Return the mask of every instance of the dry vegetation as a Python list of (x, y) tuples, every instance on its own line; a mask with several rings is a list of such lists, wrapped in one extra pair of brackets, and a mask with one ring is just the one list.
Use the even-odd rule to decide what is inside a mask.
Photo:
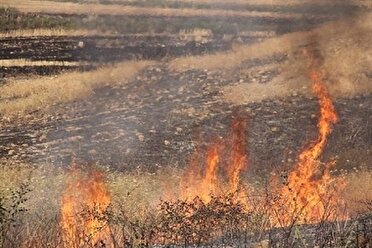
[[(273, 242), (274, 234), (260, 244), (253, 244), (276, 226), (271, 221), (277, 217), (269, 209), (269, 204), (275, 204), (277, 197), (266, 181), (251, 183), (248, 178), (242, 179), (253, 195), (247, 195), (254, 208), (249, 210), (231, 194), (215, 197), (207, 204), (197, 198), (192, 201), (177, 200), (171, 201), (173, 195), (177, 196), (177, 190), (183, 171), (179, 168), (169, 167), (153, 173), (146, 171), (118, 172), (102, 166), (84, 166), (84, 172), (74, 167), (75, 175), (69, 169), (45, 165), (34, 166), (6, 161), (0, 161), (0, 247), (57, 247), (72, 248), (63, 244), (61, 225), (61, 200), (68, 181), (89, 177), (89, 171), (101, 170), (104, 174), (104, 180), (111, 195), (111, 204), (104, 214), (90, 213), (79, 213), (81, 218), (94, 218), (110, 229), (111, 241), (119, 247), (152, 247), (156, 245), (202, 245), (217, 242), (226, 246), (238, 243), (255, 247), (267, 247)], [(281, 73), (270, 84), (242, 83), (224, 88), (224, 100), (238, 104), (271, 98), (284, 97), (294, 92), (307, 93), (310, 82), (305, 78), (309, 62), (305, 59), (299, 63), (303, 55), (299, 51), (316, 37), (319, 49), (324, 57), (324, 68), (327, 72), (330, 89), (333, 95), (357, 94), (372, 92), (372, 86), (365, 72), (372, 71), (372, 23), (368, 22), (372, 14), (357, 19), (328, 24), (310, 32), (292, 33), (247, 46), (236, 46), (231, 52), (209, 55), (184, 57), (169, 62), (169, 68), (178, 71), (198, 69), (237, 71), (251, 75), (263, 70), (278, 69)], [(136, 75), (156, 62), (150, 61), (134, 61), (120, 63), (87, 72), (71, 72), (53, 76), (24, 79), (13, 79), (0, 86), (0, 115), (9, 115), (19, 112), (26, 112), (87, 97), (96, 89), (108, 85), (124, 84), (134, 79)], [(25, 12), (131, 15), (147, 14), (163, 16), (261, 16), (292, 17), (294, 15), (214, 10), (179, 10), (99, 5), (101, 4), (50, 3), (46, 1), (4, 0), (3, 3)], [(356, 168), (350, 172), (344, 171), (332, 173), (345, 178), (346, 186), (343, 195), (347, 210), (352, 217), (358, 218), (366, 214), (372, 214), (372, 171), (368, 168)], [(354, 221), (329, 223), (326, 218), (317, 225), (317, 246), (349, 247), (357, 242), (356, 225)], [(297, 226), (297, 216), (293, 216), (293, 224), (284, 231), (283, 237), (275, 247), (289, 247), (300, 244), (307, 248), (304, 231)], [(15, 30), (0, 37), (50, 35), (95, 35), (95, 31), (45, 30)], [(273, 56), (278, 54), (287, 54), (289, 58), (287, 62), (248, 69), (244, 69), (244, 62), (251, 59), (259, 59)], [(0, 66), (78, 65), (72, 62), (10, 60), (0, 60)], [(301, 4), (300, 0), (283, 1), (255, 0), (217, 1), (238, 4)], [(212, 0), (181, 0), (186, 2), (216, 3)], [(78, 247), (99, 247), (87, 242)], [(316, 0), (316, 4), (329, 4), (330, 1)], [(88, 237), (78, 237), (85, 242)], [(361, 5), (367, 1), (359, 1)], [(106, 247), (103, 242), (100, 247)]]
[(282, 13), (260, 12), (233, 11), (229, 10), (214, 10), (192, 9), (149, 8), (129, 6), (94, 4), (82, 4), (63, 2), (33, 1), (32, 2), (24, 0), (3, 0), (3, 5), (14, 8), (22, 12), (31, 13), (67, 14), (78, 14), (101, 15), (116, 15), (139, 16), (169, 16), (192, 17), (196, 16), (211, 17), (219, 17), (223, 16), (228, 17), (261, 17), (284, 18), (292, 18), (301, 17), (304, 15)]
[(136, 62), (124, 62), (110, 66), (100, 68), (94, 71), (84, 72), (71, 72), (50, 77), (31, 78), (11, 81), (1, 88), (0, 97), (0, 113), (5, 114), (10, 114), (18, 112), (42, 109), (53, 104), (58, 103), (71, 101), (89, 96), (95, 88), (101, 87), (106, 85), (123, 84), (131, 80), (143, 69), (154, 62), (148, 61), (138, 61)]
[[(22, 37), (43, 36), (79, 36), (98, 35), (102, 35), (103, 33), (95, 30), (79, 29), (55, 29), (57, 28), (47, 29), (38, 28), (36, 29), (30, 29), (12, 30), (5, 32), (0, 33), (0, 37)], [(104, 33), (104, 36), (105, 35), (109, 35), (109, 33)]]
[[(327, 82), (331, 93), (335, 96), (346, 96), (372, 92), (372, 87), (367, 73), (372, 71), (372, 38), (370, 34), (372, 30), (371, 19), (371, 14), (354, 19), (328, 24), (309, 32), (292, 33), (275, 38), (271, 38), (257, 44), (236, 47), (230, 52), (199, 56), (192, 56), (176, 59), (170, 63), (170, 68), (174, 70), (206, 69), (211, 70), (238, 71), (242, 74), (251, 75), (264, 70), (277, 69), (280, 73), (269, 85), (249, 82), (223, 88), (225, 100), (236, 104), (288, 96), (294, 92), (308, 94), (310, 82), (306, 75), (310, 61), (302, 53), (302, 48), (312, 44), (315, 38), (316, 45), (324, 59), (324, 68), (328, 77)], [(256, 67), (249, 69), (244, 69), (244, 62), (248, 60), (265, 58), (286, 53), (288, 60), (284, 63), (278, 63), (270, 68)]]
[(6, 59), (4, 60), (0, 59), (0, 66), (3, 67), (8, 67), (15, 66), (19, 67), (28, 66), (81, 66), (85, 64), (88, 65), (88, 63), (79, 62), (73, 61), (40, 61), (36, 60), (18, 59)]
[[(329, 45), (331, 41), (330, 39), (335, 40), (342, 38), (346, 35), (352, 37), (359, 33), (366, 39), (370, 39), (369, 33), (371, 32), (372, 26), (370, 21), (372, 16), (369, 14), (355, 19), (330, 23), (309, 32), (298, 32), (287, 34), (281, 36), (268, 39), (260, 43), (249, 45), (235, 46), (232, 51), (219, 53), (210, 55), (190, 56), (176, 59), (170, 63), (170, 68), (182, 71), (194, 69), (205, 69), (214, 70), (238, 68), (244, 62), (248, 60), (273, 56), (277, 54), (283, 54), (296, 52), (298, 48), (309, 44), (310, 37), (315, 34), (321, 36)], [(346, 27), (350, 27), (349, 32), (344, 33)], [(337, 49), (342, 49), (346, 47), (340, 47)], [(370, 48), (367, 43), (366, 45)]]
[[(204, 203), (198, 199), (191, 201), (160, 201), (167, 191), (177, 188), (182, 171), (178, 169), (162, 169), (155, 173), (151, 173), (140, 171), (123, 173), (112, 171), (100, 166), (105, 175), (105, 183), (110, 191), (111, 203), (104, 216), (91, 215), (109, 228), (114, 243), (126, 247), (150, 247), (154, 244), (182, 244), (186, 246), (194, 244), (202, 245), (216, 242), (222, 244), (243, 244), (253, 247), (258, 240), (262, 240), (272, 226), (270, 214), (268, 205), (258, 204), (256, 197), (265, 197), (268, 202), (274, 200), (273, 196), (266, 194), (271, 191), (263, 183), (257, 183), (253, 186), (252, 195), (248, 196), (250, 202), (255, 203), (255, 208), (247, 211), (241, 203), (235, 201), (233, 195), (226, 195), (213, 198), (209, 203)], [(50, 247), (67, 247), (63, 245), (62, 232), (60, 224), (60, 211), (62, 195), (66, 189), (66, 184), (70, 179), (85, 178), (90, 172), (83, 172), (76, 168), (74, 173), (65, 169), (47, 166), (32, 167), (28, 165), (15, 164), (5, 161), (0, 167), (0, 196), (3, 200), (3, 208), (18, 208), (12, 212), (16, 214), (1, 226), (1, 242), (8, 247)], [(356, 170), (350, 173), (342, 173), (347, 179), (347, 187), (344, 195), (346, 202), (354, 217), (367, 212), (371, 200), (372, 182), (371, 172), (365, 169)], [(329, 224), (326, 219), (316, 229), (319, 234), (317, 244), (340, 246), (356, 242), (355, 221)], [(304, 236), (306, 231), (297, 226), (295, 224), (284, 231), (282, 240), (274, 247), (286, 247), (304, 242)], [(273, 242), (277, 231), (273, 230), (272, 237), (260, 244)], [(22, 199), (19, 203), (11, 205), (12, 201)], [(94, 247), (87, 243), (78, 247)], [(83, 217), (88, 213), (79, 213)], [(97, 170), (92, 166), (89, 170)]]

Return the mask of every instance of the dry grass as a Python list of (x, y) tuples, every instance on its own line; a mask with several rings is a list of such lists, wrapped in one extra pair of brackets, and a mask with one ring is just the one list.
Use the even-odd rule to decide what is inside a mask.
[[(140, 242), (144, 240), (152, 240), (150, 236), (142, 236), (148, 231), (155, 231), (154, 235), (161, 235), (168, 232), (178, 231), (185, 236), (189, 230), (197, 230), (204, 231), (214, 225), (198, 229), (200, 223), (207, 223), (213, 219), (215, 224), (221, 222), (223, 227), (228, 227), (224, 220), (240, 213), (234, 204), (224, 201), (225, 198), (215, 198), (222, 201), (201, 205), (199, 201), (189, 202), (166, 202), (159, 206), (160, 198), (169, 190), (177, 187), (182, 171), (170, 168), (166, 169), (159, 169), (156, 173), (140, 172), (117, 172), (101, 167), (97, 169), (104, 172), (104, 181), (109, 190), (112, 201), (108, 214), (102, 221), (108, 219), (112, 234), (119, 243), (124, 243), (122, 235), (126, 236), (128, 242), (133, 243)], [(29, 211), (25, 213), (17, 213), (14, 220), (17, 225), (10, 227), (5, 234), (8, 239), (16, 244), (29, 244), (21, 247), (49, 247), (52, 243), (52, 247), (67, 247), (60, 244), (61, 230), (59, 222), (62, 196), (66, 189), (66, 185), (73, 175), (74, 180), (87, 177), (90, 171), (98, 168), (86, 168), (82, 170), (76, 169), (72, 172), (63, 168), (56, 168), (49, 165), (34, 167), (24, 165), (8, 163), (7, 166), (0, 166), (0, 196), (9, 196), (10, 190), (16, 190), (25, 180), (31, 190), (26, 196), (27, 201), (21, 204)], [(349, 210), (356, 214), (360, 210), (365, 210), (359, 201), (371, 199), (372, 193), (372, 175), (370, 170), (356, 170), (346, 175), (347, 184), (344, 196)], [(269, 213), (265, 207), (259, 205), (251, 212), (247, 212), (249, 218), (244, 220), (245, 225), (250, 231), (254, 230), (259, 234), (269, 227), (265, 215)], [(188, 225), (183, 218), (189, 218), (191, 213), (195, 213), (191, 219), (197, 218), (196, 226)], [(237, 230), (236, 222), (232, 222), (231, 231)], [(179, 230), (180, 226), (188, 228), (183, 230)], [(222, 213), (221, 206), (227, 211)], [(162, 227), (173, 228), (163, 230)], [(263, 189), (255, 188), (258, 192)], [(49, 242), (49, 246), (42, 245)]]
[(183, 71), (195, 69), (220, 70), (227, 70), (239, 67), (244, 62), (250, 59), (254, 59), (266, 57), (284, 53), (291, 50), (296, 46), (306, 45), (307, 41), (305, 37), (310, 34), (304, 32), (300, 32), (296, 33), (286, 34), (282, 36), (268, 39), (262, 42), (251, 45), (234, 46), (232, 51), (218, 53), (209, 55), (189, 56), (176, 59), (169, 64), (169, 66), (172, 70)]
[[(357, 18), (334, 23), (327, 24), (310, 32), (289, 34), (276, 38), (269, 39), (261, 43), (240, 47), (230, 53), (193, 57), (188, 57), (177, 60), (170, 65), (174, 70), (197, 69), (225, 69), (229, 70), (240, 68), (240, 72), (251, 78), (257, 72), (276, 70), (280, 72), (272, 81), (265, 85), (249, 82), (241, 83), (223, 88), (224, 100), (237, 104), (252, 102), (281, 97), (285, 97), (295, 92), (306, 95), (310, 93), (310, 81), (307, 76), (310, 61), (301, 53), (302, 47), (314, 41), (311, 37), (315, 37), (317, 46), (324, 59), (323, 68), (327, 75), (326, 82), (333, 96), (351, 96), (372, 93), (372, 85), (367, 74), (372, 72), (372, 38), (370, 34), (372, 30), (371, 14)], [(288, 54), (288, 60), (284, 63), (279, 63), (268, 68), (255, 67), (245, 70), (242, 64), (248, 59), (255, 59), (273, 56), (277, 54)]]
[(20, 184), (27, 180), (31, 174), (32, 172), (32, 167), (26, 164), (15, 163), (7, 160), (1, 159), (0, 164), (0, 197), (3, 196), (8, 196), (11, 192), (13, 190), (20, 186)]
[[(51, 204), (58, 209), (53, 210), (57, 212), (59, 208), (58, 204), (65, 185), (71, 176), (84, 178), (90, 170), (99, 170), (105, 173), (104, 179), (112, 198), (113, 203), (121, 203), (130, 214), (134, 214), (141, 208), (146, 209), (150, 209), (155, 207), (159, 204), (161, 199), (166, 200), (173, 193), (175, 198), (177, 196), (179, 181), (183, 171), (178, 168), (164, 168), (152, 173), (144, 171), (122, 172), (112, 171), (104, 167), (86, 168), (83, 170), (75, 169), (73, 173), (65, 168), (59, 168), (48, 165), (39, 165), (35, 167), (26, 164), (10, 162), (3, 162), (0, 166), (0, 196), (8, 196), (9, 192), (19, 187), (22, 183), (27, 182), (32, 190), (30, 194), (32, 200), (28, 202), (27, 208), (36, 210), (42, 205)], [(341, 175), (346, 179), (346, 185), (343, 197), (350, 213), (353, 215), (366, 211), (363, 201), (372, 201), (372, 170), (365, 167), (360, 168), (355, 168), (348, 172), (344, 171)], [(265, 186), (258, 184), (254, 186), (257, 192), (261, 192)], [(245, 180), (245, 183), (250, 183)]]
[[(293, 53), (299, 48), (309, 43), (310, 37), (315, 33), (321, 37), (321, 42), (325, 42), (328, 46), (332, 45), (331, 42), (339, 40), (340, 44), (338, 49), (347, 49), (347, 47), (341, 45), (344, 41), (340, 40), (339, 39), (345, 36), (357, 38), (359, 37), (355, 35), (360, 35), (366, 39), (370, 39), (370, 33), (372, 28), (371, 21), (372, 15), (368, 14), (358, 18), (358, 19), (347, 20), (326, 24), (309, 32), (298, 32), (287, 34), (281, 36), (268, 39), (262, 42), (251, 45), (245, 45), (233, 47), (232, 51), (219, 53), (210, 55), (189, 56), (176, 59), (170, 63), (170, 68), (174, 70), (183, 71), (193, 69), (207, 69), (211, 70), (230, 69), (239, 67), (243, 62), (248, 60), (273, 56), (277, 54)], [(370, 48), (369, 44), (364, 44), (362, 50), (367, 47), (369, 50)], [(349, 28), (350, 32), (343, 32)]]
[(107, 35), (110, 33), (103, 33), (95, 30), (77, 29), (26, 29), (24, 30), (11, 30), (7, 32), (1, 33), (0, 32), (0, 37), (23, 37), (42, 36), (78, 36), (99, 35)]
[(353, 171), (346, 174), (346, 179), (347, 187), (345, 188), (344, 197), (349, 207), (348, 208), (352, 216), (359, 215), (357, 214), (363, 213), (367, 210), (366, 202), (372, 203), (372, 171), (365, 168), (354, 168)]
[(45, 61), (39, 60), (41, 61), (36, 60), (18, 59), (3, 59), (5, 60), (0, 59), (0, 66), (3, 67), (11, 67), (16, 66), (14, 67), (34, 66), (77, 66), (88, 65), (91, 63), (85, 63), (73, 61)]
[(142, 70), (154, 62), (148, 61), (139, 61), (137, 62), (125, 62), (109, 66), (103, 67), (94, 71), (86, 72), (73, 72), (62, 74), (58, 76), (33, 78), (18, 80), (14, 80), (1, 87), (0, 96), (0, 113), (8, 115), (17, 112), (23, 112), (38, 109), (42, 109), (53, 104), (71, 101), (89, 96), (95, 88), (106, 85), (119, 84), (124, 84), (131, 80)]
[(147, 15), (150, 16), (168, 16), (193, 17), (197, 16), (214, 17), (260, 17), (283, 18), (289, 18), (304, 17), (304, 14), (273, 13), (274, 12), (254, 12), (240, 11), (209, 9), (181, 9), (159, 8), (148, 8), (129, 6), (118, 5), (112, 4), (113, 5), (97, 4), (81, 4), (66, 2), (31, 1), (25, 0), (2, 0), (2, 5), (15, 8), (22, 12), (29, 13), (69, 14), (78, 14), (101, 15), (116, 15), (139, 16)]

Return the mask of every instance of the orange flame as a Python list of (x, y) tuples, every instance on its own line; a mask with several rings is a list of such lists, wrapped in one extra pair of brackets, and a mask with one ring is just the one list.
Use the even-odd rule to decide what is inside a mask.
[[(105, 221), (101, 218), (111, 201), (110, 195), (103, 180), (103, 174), (99, 172), (93, 172), (86, 178), (80, 178), (80, 180), (74, 180), (69, 183), (62, 199), (61, 214), (61, 226), (63, 231), (64, 243), (66, 248), (87, 247), (90, 245), (95, 245), (97, 242), (103, 240), (107, 231)], [(73, 173), (73, 177), (78, 177), (77, 173)]]
[(296, 167), (288, 176), (288, 184), (281, 191), (286, 206), (289, 213), (294, 214), (300, 214), (299, 222), (317, 222), (325, 218), (336, 218), (335, 213), (329, 213), (330, 206), (335, 207), (339, 201), (337, 192), (331, 189), (332, 183), (338, 183), (341, 187), (343, 182), (331, 178), (329, 170), (333, 163), (328, 163), (323, 167), (319, 160), (319, 157), (323, 151), (328, 137), (332, 130), (332, 125), (336, 123), (338, 119), (333, 103), (327, 88), (323, 81), (324, 75), (317, 67), (317, 63), (313, 62), (310, 74), (310, 78), (312, 82), (312, 88), (313, 94), (317, 96), (320, 109), (320, 117), (317, 125), (318, 129), (318, 138), (306, 149), (299, 154), (299, 161)]
[[(223, 154), (223, 149), (226, 145), (220, 143), (216, 143), (210, 146), (208, 150), (204, 170), (199, 159), (200, 153), (198, 148), (193, 155), (189, 166), (186, 170), (181, 180), (180, 193), (182, 199), (191, 199), (198, 197), (205, 202), (209, 202), (211, 198), (211, 195), (217, 196), (223, 193), (235, 193), (238, 191), (240, 184), (240, 178), (242, 170), (246, 168), (247, 162), (245, 151), (246, 148), (245, 135), (246, 122), (244, 118), (238, 117), (233, 119), (230, 135), (228, 139), (231, 143), (230, 159), (229, 163), (222, 163), (221, 154)], [(222, 166), (227, 173), (228, 184), (226, 184), (223, 179), (220, 168)]]
[(232, 124), (232, 130), (231, 134), (232, 144), (231, 159), (230, 164), (228, 168), (229, 182), (229, 192), (236, 192), (240, 184), (240, 177), (241, 171), (245, 169), (247, 165), (247, 160), (245, 152), (246, 146), (246, 137), (245, 133), (246, 123), (245, 119), (239, 117), (234, 120)]

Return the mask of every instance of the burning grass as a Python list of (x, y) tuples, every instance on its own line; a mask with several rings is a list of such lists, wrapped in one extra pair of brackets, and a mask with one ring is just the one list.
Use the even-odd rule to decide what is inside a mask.
[[(92, 167), (86, 173), (73, 166), (72, 170), (55, 170), (54, 175), (31, 180), (30, 186), (35, 182), (52, 182), (54, 187), (37, 186), (39, 190), (46, 190), (58, 193), (59, 204), (53, 206), (54, 214), (58, 216), (57, 220), (48, 219), (54, 238), (51, 242), (56, 247), (114, 247), (121, 246), (150, 247), (156, 245), (209, 245), (214, 244), (240, 246), (245, 245), (252, 245), (263, 240), (278, 247), (301, 246), (306, 242), (311, 246), (340, 247), (348, 244), (363, 245), (366, 241), (360, 242), (360, 235), (368, 239), (369, 225), (361, 234), (357, 232), (358, 227), (364, 220), (359, 213), (369, 214), (371, 184), (371, 180), (366, 180), (367, 185), (363, 188), (367, 194), (356, 206), (353, 198), (349, 198), (354, 190), (360, 187), (354, 181), (357, 171), (351, 174), (331, 175), (329, 165), (321, 163), (319, 159), (334, 124), (337, 120), (336, 112), (323, 80), (323, 75), (319, 69), (322, 65), (316, 56), (310, 68), (310, 77), (313, 83), (313, 91), (319, 102), (320, 114), (318, 125), (319, 137), (299, 154), (299, 161), (294, 167), (283, 184), (272, 182), (259, 186), (251, 184), (240, 174), (247, 165), (249, 158), (246, 153), (245, 132), (247, 125), (246, 119), (238, 116), (233, 119), (230, 132), (224, 143), (219, 142), (211, 145), (206, 151), (206, 155), (198, 148), (190, 162), (190, 166), (184, 170), (172, 169), (161, 170), (153, 174), (140, 173), (124, 174)], [(35, 219), (31, 218), (16, 228), (6, 227), (4, 242), (10, 238), (25, 247), (41, 247), (49, 237), (41, 227), (29, 235), (27, 226), (35, 225)], [(168, 200), (162, 201), (163, 196), (167, 197), (172, 188), (177, 190)], [(25, 193), (20, 189), (20, 199), (24, 199)], [(19, 210), (27, 206), (16, 205)], [(311, 51), (311, 56), (317, 55), (316, 51)], [(44, 175), (37, 170), (36, 176)], [(62, 186), (64, 190), (54, 191)], [(18, 237), (15, 233), (26, 234)], [(340, 187), (349, 188), (349, 192)], [(315, 237), (308, 233), (315, 232)], [(351, 217), (356, 220), (347, 220)]]
[(1, 87), (0, 100), (0, 114), (10, 115), (17, 112), (25, 112), (38, 109), (42, 109), (57, 103), (61, 103), (83, 98), (88, 96), (92, 93), (94, 89), (107, 85), (124, 84), (131, 80), (142, 70), (154, 62), (149, 61), (137, 61), (133, 62), (125, 62), (100, 68), (94, 71), (84, 72), (72, 72), (50, 77), (43, 77), (9, 81), (6, 85)]
[[(297, 214), (292, 216), (293, 225), (282, 229), (276, 227), (276, 216), (270, 209), (274, 204), (277, 208), (282, 206), (282, 212), (286, 211), (286, 205), (276, 205), (282, 203), (269, 184), (251, 184), (250, 194), (244, 199), (250, 203), (246, 204), (233, 193), (211, 195), (207, 202), (198, 197), (187, 200), (161, 201), (162, 195), (169, 188), (177, 188), (184, 171), (176, 168), (162, 169), (155, 173), (141, 172), (124, 173), (108, 170), (102, 167), (92, 168), (86, 172), (78, 168), (71, 170), (59, 169), (48, 166), (35, 168), (25, 165), (8, 163), (0, 168), (2, 176), (13, 184), (9, 185), (2, 180), (1, 194), (5, 208), (10, 208), (14, 193), (21, 194), (24, 201), (18, 207), (27, 211), (18, 211), (11, 221), (12, 225), (1, 226), (2, 244), (8, 248), (11, 241), (17, 247), (47, 247), (47, 244), (60, 248), (92, 247), (93, 240), (108, 247), (125, 246), (181, 245), (185, 246), (215, 244), (236, 246), (269, 243), (278, 247), (286, 247), (290, 244), (300, 246), (305, 239), (310, 244), (329, 245), (325, 247), (335, 247), (342, 244), (342, 238), (351, 243), (356, 244), (356, 221), (346, 221), (328, 222), (327, 217), (309, 227), (298, 225)], [(370, 171), (363, 169), (341, 174), (348, 182), (343, 195), (348, 206), (347, 211), (354, 211), (353, 219), (368, 213), (367, 203), (371, 200), (372, 183)], [(96, 223), (91, 232), (72, 232), (73, 235), (80, 233), (71, 246), (71, 240), (67, 238), (64, 223), (67, 217), (80, 222), (79, 230), (83, 230), (92, 223)], [(78, 208), (63, 218), (64, 208), (72, 205)], [(309, 230), (317, 233), (318, 239), (314, 240), (308, 236)], [(20, 190), (25, 184), (30, 191)], [(79, 197), (74, 197), (84, 192), (92, 192)], [(23, 175), (23, 177), (11, 177), (11, 175)], [(242, 178), (243, 183), (248, 183), (247, 179)], [(74, 200), (68, 205), (66, 200)], [(365, 179), (361, 185), (361, 178)], [(110, 199), (108, 206), (106, 199)]]

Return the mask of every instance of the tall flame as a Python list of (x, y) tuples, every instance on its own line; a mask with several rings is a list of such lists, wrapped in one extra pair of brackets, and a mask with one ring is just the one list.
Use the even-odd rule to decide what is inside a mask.
[(309, 76), (312, 82), (312, 92), (317, 97), (320, 108), (320, 117), (317, 125), (318, 129), (318, 137), (310, 146), (300, 153), (299, 157), (299, 161), (297, 165), (289, 175), (287, 185), (281, 191), (286, 206), (289, 213), (294, 214), (299, 214), (299, 222), (316, 222), (327, 216), (327, 218), (334, 217), (328, 212), (330, 207), (335, 207), (338, 201), (336, 192), (330, 188), (335, 179), (331, 178), (329, 170), (333, 163), (329, 163), (322, 167), (319, 157), (322, 153), (327, 142), (327, 139), (332, 130), (332, 126), (338, 121), (338, 118), (328, 90), (324, 82), (324, 73), (319, 70), (317, 61), (313, 60)]
[(87, 177), (82, 178), (78, 176), (76, 172), (73, 172), (74, 179), (68, 185), (62, 198), (61, 211), (61, 226), (63, 231), (64, 243), (66, 248), (87, 247), (90, 245), (95, 245), (96, 243), (104, 238), (106, 230), (105, 221), (101, 218), (111, 201), (110, 195), (103, 180), (103, 174), (100, 172), (93, 172)]
[(232, 130), (231, 134), (232, 146), (230, 162), (228, 169), (229, 183), (229, 188), (230, 192), (237, 192), (240, 182), (240, 177), (241, 171), (245, 169), (247, 165), (246, 150), (245, 152), (246, 146), (246, 137), (245, 132), (246, 126), (246, 122), (244, 118), (239, 117), (234, 119), (232, 125)]
[[(247, 166), (247, 159), (245, 154), (246, 144), (245, 137), (246, 119), (239, 117), (233, 119), (230, 133), (226, 143), (229, 144), (222, 144), (219, 142), (211, 145), (207, 151), (204, 168), (202, 165), (203, 163), (200, 158), (200, 149), (197, 149), (193, 155), (189, 166), (186, 170), (181, 180), (180, 191), (181, 198), (186, 199), (191, 199), (198, 197), (205, 202), (207, 202), (211, 199), (211, 195), (217, 196), (224, 193), (235, 193), (239, 190), (241, 173)], [(230, 157), (228, 162), (224, 163), (222, 158), (221, 158), (224, 153), (224, 148), (228, 146), (229, 148)], [(222, 174), (224, 172), (226, 172), (228, 181), (226, 184)]]

